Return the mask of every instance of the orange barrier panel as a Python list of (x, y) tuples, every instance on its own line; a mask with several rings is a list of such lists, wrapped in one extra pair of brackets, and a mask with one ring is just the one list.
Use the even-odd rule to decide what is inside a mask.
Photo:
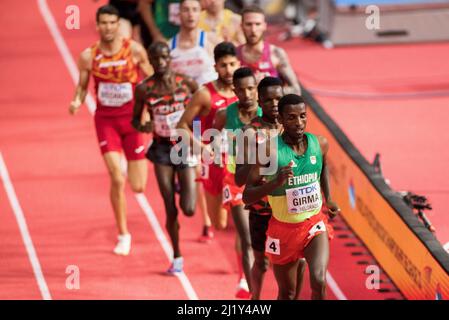
[(325, 136), (328, 140), (330, 145), (328, 162), (333, 199), (338, 203), (342, 211), (341, 215), (355, 233), (359, 237), (405, 297), (409, 299), (449, 299), (449, 256), (431, 232), (426, 229), (423, 224), (415, 215), (398, 194), (385, 184), (384, 180), (364, 158), (308, 92), (304, 92), (304, 96), (308, 103), (308, 131)]

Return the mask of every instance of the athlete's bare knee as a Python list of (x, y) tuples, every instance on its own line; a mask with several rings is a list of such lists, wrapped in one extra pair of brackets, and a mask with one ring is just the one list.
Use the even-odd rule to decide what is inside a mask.
[(216, 230), (222, 230), (226, 229), (227, 225), (227, 221), (223, 219), (218, 219), (220, 220), (213, 221), (213, 225)]
[(268, 270), (269, 264), (266, 258), (256, 257), (254, 263), (259, 270), (264, 273)]
[(295, 298), (296, 293), (294, 289), (286, 289), (288, 288), (280, 290), (279, 289), (279, 294), (278, 299), (281, 300), (294, 300)]
[(125, 186), (125, 179), (122, 173), (120, 172), (114, 172), (110, 174), (111, 182), (111, 186), (115, 189), (123, 189)]
[(132, 191), (135, 193), (143, 193), (145, 191), (145, 187), (143, 183), (137, 183), (133, 182), (135, 183), (130, 183)]
[(311, 273), (311, 285), (313, 290), (321, 292), (325, 287), (326, 285), (326, 278), (325, 276), (326, 272), (327, 271), (319, 269), (321, 270), (312, 270)]
[(188, 201), (184, 203), (181, 203), (181, 208), (185, 216), (192, 217), (194, 215), (195, 211), (195, 205), (191, 202), (193, 201)]

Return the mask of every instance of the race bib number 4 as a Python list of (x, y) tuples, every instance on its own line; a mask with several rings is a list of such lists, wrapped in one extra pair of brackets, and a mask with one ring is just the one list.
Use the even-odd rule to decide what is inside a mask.
[(307, 212), (321, 208), (322, 204), (321, 192), (319, 182), (315, 182), (305, 186), (288, 189), (286, 191), (288, 210), (289, 214), (299, 214)]
[(279, 239), (275, 239), (268, 236), (267, 237), (265, 248), (265, 252), (268, 253), (275, 255), (280, 255), (280, 241)]
[(161, 137), (171, 137), (174, 133), (175, 128), (176, 130), (176, 126), (185, 110), (180, 110), (167, 115), (154, 115), (154, 129), (157, 135)]
[(98, 97), (99, 101), (103, 106), (112, 107), (120, 107), (133, 99), (133, 91), (131, 83), (108, 83), (100, 82), (98, 89)]

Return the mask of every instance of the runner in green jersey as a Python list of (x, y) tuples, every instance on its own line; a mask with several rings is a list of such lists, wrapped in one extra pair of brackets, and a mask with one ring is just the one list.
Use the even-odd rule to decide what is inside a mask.
[[(244, 209), (244, 204), (242, 200), (243, 187), (237, 186), (235, 182), (235, 149), (229, 152), (226, 163), (227, 173), (223, 182), (223, 205), (227, 210), (231, 212), (237, 232), (237, 253), (240, 257), (239, 250), (241, 253), (241, 258), (239, 258), (239, 269), (242, 265), (245, 277), (249, 283), (249, 287), (244, 280), (242, 272), (239, 273), (240, 282), (238, 290), (248, 287), (251, 292), (251, 269), (254, 259), (251, 244), (249, 229), (249, 216), (248, 211)], [(236, 134), (255, 117), (262, 115), (262, 111), (257, 102), (257, 85), (255, 77), (250, 68), (238, 68), (234, 73), (233, 78), (234, 90), (237, 97), (238, 101), (221, 110), (216, 113), (215, 120), (213, 127), (219, 130), (225, 129), (229, 130), (228, 141), (232, 139), (237, 138), (230, 132), (237, 130)], [(235, 142), (231, 145), (235, 147)]]
[[(244, 127), (245, 136), (249, 139), (245, 141), (243, 150), (239, 149), (237, 159), (243, 162), (237, 161), (235, 178), (235, 182), (240, 186), (245, 184), (252, 165), (256, 164), (256, 158), (260, 152), (265, 152), (264, 147), (271, 141), (275, 141), (277, 135), (282, 133), (283, 129), (278, 120), (278, 103), (283, 95), (283, 83), (279, 78), (273, 77), (265, 77), (258, 85), (258, 102), (262, 109), (263, 113), (261, 117), (257, 117), (252, 119), (250, 124)], [(268, 201), (268, 197), (264, 197), (256, 202), (245, 206), (249, 211), (249, 223), (251, 240), (255, 261), (252, 267), (252, 300), (259, 300), (265, 273), (268, 269), (269, 263), (268, 258), (265, 253), (266, 233), (269, 221), (271, 219), (272, 211)], [(296, 298), (299, 299), (304, 271), (306, 266), (305, 260), (301, 258), (298, 268), (298, 276), (296, 292)], [(258, 159), (260, 163), (264, 159)]]
[(264, 182), (260, 171), (261, 165), (257, 164), (252, 167), (248, 177), (243, 199), (245, 203), (253, 203), (267, 195), (272, 209), (272, 218), (269, 223), (265, 251), (273, 265), (273, 269), (279, 288), (278, 299), (294, 299), (295, 295), (297, 276), (297, 268), (300, 258), (304, 257), (309, 265), (312, 294), (312, 299), (324, 299), (326, 295), (326, 274), (329, 257), (329, 240), (332, 236), (333, 231), (321, 210), (324, 201), (329, 216), (334, 217), (341, 209), (331, 200), (326, 159), (328, 144), (326, 138), (305, 132), (307, 120), (306, 106), (303, 99), (299, 95), (291, 94), (283, 97), (278, 104), (280, 122), (284, 128), (283, 134), (277, 137), (277, 148), (270, 148), (269, 152), (275, 155), (269, 158), (277, 164), (277, 172), (265, 177), (268, 182)]

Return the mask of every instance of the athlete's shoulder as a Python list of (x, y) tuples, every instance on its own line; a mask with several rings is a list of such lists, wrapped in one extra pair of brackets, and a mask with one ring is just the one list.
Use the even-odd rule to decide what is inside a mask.
[(209, 83), (202, 85), (195, 93), (195, 95), (200, 96), (203, 98), (206, 98), (210, 100), (212, 98), (212, 94), (210, 86), (210, 83)]
[(126, 40), (124, 41), (129, 41), (129, 46), (133, 54), (140, 54), (144, 52), (145, 52), (145, 47), (144, 49), (143, 45), (136, 41), (131, 39)]
[(286, 55), (286, 51), (282, 48), (273, 44), (269, 44), (270, 46), (270, 51), (271, 53), (276, 55), (277, 56), (282, 56)]
[(322, 152), (324, 154), (326, 154), (329, 148), (329, 146), (327, 138), (321, 135), (314, 135), (318, 141), (319, 144)]
[(95, 52), (95, 48), (94, 46), (86, 48), (82, 51), (79, 57), (79, 61), (78, 63), (80, 68), (83, 69), (91, 69), (92, 62), (94, 57), (93, 56)]

